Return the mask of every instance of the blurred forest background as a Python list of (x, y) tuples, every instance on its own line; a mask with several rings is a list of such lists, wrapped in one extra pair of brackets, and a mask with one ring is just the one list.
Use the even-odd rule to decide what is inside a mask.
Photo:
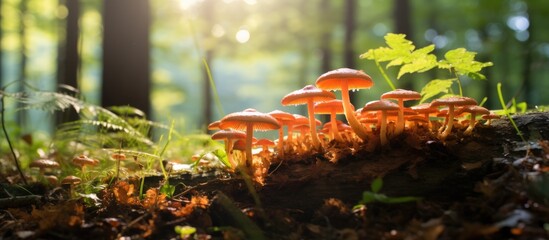
[[(359, 91), (354, 98), (355, 105), (359, 107), (368, 101), (376, 99), (389, 88), (373, 62), (357, 57), (369, 49), (385, 45), (383, 36), (389, 32), (403, 33), (419, 47), (435, 44), (439, 58), (448, 50), (460, 47), (477, 52), (477, 61), (492, 61), (495, 65), (482, 71), (488, 81), (463, 80), (464, 94), (480, 100), (487, 96), (486, 107), (500, 109), (495, 85), (502, 81), (505, 97), (527, 102), (530, 108), (549, 102), (549, 29), (545, 25), (549, 19), (549, 1), (533, 0), (301, 0), (25, 0), (1, 0), (1, 45), (0, 84), (10, 92), (25, 90), (25, 82), (41, 90), (66, 91), (58, 88), (61, 83), (75, 87), (86, 101), (103, 106), (130, 105), (143, 110), (150, 119), (165, 123), (175, 120), (177, 130), (184, 132), (204, 131), (206, 125), (228, 113), (250, 108), (265, 112), (277, 109), (298, 113), (302, 108), (280, 106), (280, 99), (287, 93), (313, 83), (320, 74), (341, 67), (361, 69), (372, 76), (376, 84), (372, 89)], [(56, 115), (35, 111), (18, 111), (15, 103), (6, 102), (8, 120), (18, 123), (25, 131), (52, 130)], [(436, 78), (436, 72), (423, 75), (411, 75), (397, 81), (397, 87), (418, 90), (429, 80)], [(204, 63), (208, 66), (217, 90), (217, 95), (208, 80), (208, 72)], [(389, 75), (395, 80), (397, 74), (390, 68)], [(221, 107), (215, 102), (218, 95)]]

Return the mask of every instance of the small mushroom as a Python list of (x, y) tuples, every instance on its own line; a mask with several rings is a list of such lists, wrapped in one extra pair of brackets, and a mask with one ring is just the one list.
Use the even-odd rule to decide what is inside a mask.
[(396, 123), (396, 127), (395, 134), (398, 135), (403, 132), (405, 126), (404, 113), (404, 101), (412, 100), (416, 100), (421, 98), (421, 94), (417, 92), (409, 90), (399, 89), (398, 89), (385, 93), (381, 95), (381, 99), (394, 99), (398, 101), (399, 108), (398, 113), (398, 119)]
[(99, 164), (99, 160), (93, 159), (85, 155), (80, 155), (78, 156), (73, 158), (72, 160), (73, 164), (80, 166), (82, 170), (82, 174), (83, 172), (84, 174), (86, 165), (93, 166), (95, 166)]
[(295, 117), (293, 114), (289, 113), (279, 110), (274, 110), (268, 113), (268, 114), (275, 118), (279, 123), (281, 126), (278, 131), (279, 131), (279, 137), (277, 145), (277, 148), (278, 154), (281, 158), (284, 157), (284, 131), (283, 127), (284, 125), (288, 126), (288, 136), (291, 136), (289, 126), (294, 120), (295, 122)]
[(271, 140), (265, 138), (261, 138), (260, 140), (259, 138), (255, 144), (256, 146), (260, 146), (262, 147), (262, 151), (260, 152), (260, 156), (264, 157), (268, 157), (270, 154), (269, 147), (275, 146), (275, 143)]
[[(316, 103), (314, 106), (314, 111), (318, 114), (330, 114), (330, 120), (331, 128), (330, 134), (332, 135), (332, 139), (334, 139), (337, 141), (343, 141), (341, 135), (337, 129), (337, 127), (336, 114), (340, 114), (344, 113), (343, 105), (342, 100), (334, 99), (336, 100), (332, 100), (323, 102)], [(354, 112), (354, 108), (353, 106), (353, 110)]]
[(443, 98), (432, 101), (430, 105), (431, 107), (448, 106), (448, 110), (447, 123), (444, 130), (439, 136), (442, 140), (446, 139), (447, 136), (451, 133), (454, 121), (453, 122), (454, 116), (454, 112), (455, 106), (477, 105), (477, 103), (474, 99), (466, 97), (449, 97), (447, 98)]
[(380, 139), (381, 146), (385, 146), (388, 142), (387, 137), (387, 127), (386, 112), (392, 110), (398, 110), (399, 106), (396, 104), (390, 101), (386, 100), (374, 100), (376, 101), (371, 101), (365, 104), (362, 111), (380, 111), (381, 113)]
[(288, 94), (282, 98), (281, 103), (283, 106), (292, 105), (298, 105), (307, 104), (308, 114), (309, 120), (310, 132), (314, 147), (320, 147), (320, 142), (316, 132), (316, 127), (314, 111), (314, 103), (326, 101), (335, 99), (336, 97), (334, 93), (324, 90), (318, 88), (312, 85), (308, 85), (303, 88), (292, 92)]
[(483, 107), (479, 106), (465, 106), (462, 110), (463, 112), (467, 112), (470, 113), (469, 125), (465, 131), (464, 134), (469, 135), (471, 134), (476, 123), (476, 116), (479, 115), (485, 115), (490, 114), (490, 111), (487, 109)]
[(233, 159), (232, 153), (231, 153), (233, 148), (234, 140), (239, 139), (245, 139), (246, 137), (246, 132), (230, 129), (224, 129), (226, 130), (221, 130), (211, 135), (212, 140), (224, 140), (225, 144), (225, 149), (229, 163), (230, 163), (232, 168), (236, 168), (238, 164)]
[(374, 84), (370, 76), (362, 71), (348, 68), (342, 68), (323, 73), (316, 81), (316, 86), (321, 89), (328, 90), (341, 90), (341, 93), (345, 117), (355, 133), (357, 135), (363, 140), (366, 140), (368, 135), (365, 128), (358, 120), (354, 112), (354, 109), (350, 101), (349, 90), (367, 89), (373, 86)]
[(281, 127), (276, 119), (268, 114), (259, 112), (254, 109), (249, 108), (241, 112), (232, 113), (224, 117), (220, 121), (220, 128), (224, 129), (231, 128), (237, 130), (245, 130), (246, 134), (246, 163), (247, 167), (252, 167), (252, 142), (253, 134), (254, 130), (261, 131), (272, 130), (276, 130)]
[(81, 183), (81, 179), (75, 176), (71, 176), (73, 175), (69, 176), (68, 176), (63, 179), (62, 178), (61, 185), (69, 185), (69, 196), (71, 196), (73, 195), (73, 191), (74, 185), (80, 184)]
[(52, 159), (42, 158), (34, 161), (29, 164), (29, 167), (34, 168), (39, 168), (40, 175), (43, 175), (46, 169), (50, 168), (51, 169), (60, 167), (59, 163)]
[(122, 161), (126, 159), (126, 155), (123, 153), (117, 152), (119, 153), (113, 153), (111, 156), (111, 158), (117, 161), (116, 172), (116, 177), (117, 181), (119, 179), (120, 163)]

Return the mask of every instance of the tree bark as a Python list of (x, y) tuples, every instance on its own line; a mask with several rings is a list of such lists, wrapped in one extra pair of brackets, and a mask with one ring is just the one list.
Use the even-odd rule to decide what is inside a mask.
[[(393, 7), (393, 15), (395, 27), (395, 32), (405, 34), (407, 37), (407, 39), (414, 40), (413, 32), (411, 22), (411, 9), (409, 0), (394, 0)], [(398, 87), (405, 89), (413, 89), (413, 82), (408, 79), (409, 75), (405, 75), (399, 80)]]
[[(213, 48), (209, 47), (210, 48), (204, 49), (204, 53), (202, 65), (202, 69), (203, 93), (202, 95), (203, 99), (203, 123), (201, 126), (206, 132), (208, 124), (214, 121), (213, 119), (212, 104), (213, 106), (212, 84), (211, 86), (208, 70), (204, 64), (204, 61), (212, 71), (210, 63), (212, 63), (214, 56), (214, 52)], [(204, 1), (202, 4), (202, 12), (203, 18), (206, 24), (205, 30), (203, 33), (205, 38), (209, 38), (211, 34), (209, 31), (214, 23), (214, 9), (217, 3), (210, 1)]]
[(140, 109), (148, 116), (150, 115), (150, 90), (151, 86), (150, 77), (150, 43), (149, 38), (150, 16), (150, 8), (148, 0), (104, 0), (104, 29), (103, 52), (102, 95), (102, 105), (106, 107), (126, 105)]
[[(81, 0), (65, 0), (63, 1), (67, 8), (68, 14), (66, 20), (60, 21), (62, 26), (65, 25), (64, 31), (60, 31), (59, 35), (60, 37), (59, 44), (57, 78), (58, 85), (64, 85), (69, 86), (75, 89), (79, 89), (78, 82), (80, 61), (78, 48), (79, 34), (80, 1)], [(56, 120), (57, 124), (69, 121), (73, 121), (77, 119), (76, 111), (70, 109), (56, 115)], [(69, 91), (67, 92), (65, 88), (61, 88), (58, 90), (67, 94), (77, 94), (74, 92)]]
[[(20, 16), (19, 14), (20, 19), (19, 30), (18, 35), (19, 33), (20, 49), (20, 57), (18, 77), (18, 92), (23, 92), (25, 87), (26, 78), (27, 60), (27, 46), (26, 41), (27, 35), (26, 31), (25, 18), (27, 11), (28, 5), (27, 7), (28, 1), (26, 0), (21, 0), (19, 6)], [(16, 118), (16, 122), (21, 126), (26, 126), (27, 111), (22, 110), (17, 112)], [(21, 108), (24, 106), (20, 102), (17, 107)]]
[[(355, 69), (356, 67), (356, 60), (357, 56), (354, 51), (354, 40), (356, 29), (356, 16), (357, 0), (346, 0), (344, 8), (344, 22), (345, 30), (343, 50), (343, 58), (345, 67)], [(351, 103), (356, 106), (360, 104), (356, 102), (357, 100), (356, 92), (350, 92), (350, 97)]]

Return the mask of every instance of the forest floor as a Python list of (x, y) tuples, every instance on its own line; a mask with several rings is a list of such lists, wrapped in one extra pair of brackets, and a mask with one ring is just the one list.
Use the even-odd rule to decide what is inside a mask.
[(478, 126), (472, 136), (451, 135), (444, 143), (427, 134), (404, 134), (392, 141), (389, 147), (382, 150), (368, 151), (341, 146), (331, 146), (323, 153), (289, 158), (271, 166), (263, 185), (252, 187), (246, 177), (218, 169), (172, 176), (169, 183), (176, 187), (172, 197), (161, 194), (158, 187), (163, 177), (148, 177), (145, 181), (146, 194), (139, 199), (139, 179), (126, 179), (112, 183), (95, 195), (78, 195), (69, 188), (45, 186), (41, 184), (24, 185), (25, 192), (16, 184), (8, 182), (9, 176), (1, 176), (0, 207), (0, 239), (294, 239), (549, 239), (549, 113), (531, 113), (513, 117), (527, 142), (522, 141), (507, 119), (496, 120), (491, 126)]

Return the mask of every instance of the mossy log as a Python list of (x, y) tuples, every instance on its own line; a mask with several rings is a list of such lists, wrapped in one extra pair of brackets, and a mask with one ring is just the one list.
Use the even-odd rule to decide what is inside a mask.
[[(506, 118), (494, 120), (490, 126), (476, 126), (473, 135), (465, 136), (458, 130), (443, 142), (432, 138), (418, 138), (412, 134), (404, 134), (393, 140), (388, 148), (372, 152), (361, 151), (354, 149), (341, 149), (341, 156), (337, 162), (331, 162), (322, 154), (312, 155), (298, 161), (285, 161), (279, 166), (271, 165), (270, 173), (265, 179), (264, 185), (257, 188), (257, 192), (264, 208), (279, 208), (299, 211), (308, 214), (319, 208), (326, 199), (336, 198), (351, 206), (359, 202), (364, 191), (370, 190), (371, 181), (377, 177), (383, 177), (383, 187), (381, 192), (389, 196), (413, 196), (427, 198), (461, 199), (474, 193), (474, 185), (488, 175), (500, 171), (515, 159), (526, 156), (527, 151), (541, 151), (538, 142), (549, 139), (549, 112), (518, 115), (513, 117), (526, 142), (522, 141), (514, 128)], [(217, 191), (223, 192), (243, 207), (254, 206), (254, 201), (242, 178), (235, 176), (220, 178), (216, 176), (187, 176), (169, 180), (173, 184), (181, 181), (187, 187), (179, 190), (187, 194), (199, 192), (212, 195)]]

